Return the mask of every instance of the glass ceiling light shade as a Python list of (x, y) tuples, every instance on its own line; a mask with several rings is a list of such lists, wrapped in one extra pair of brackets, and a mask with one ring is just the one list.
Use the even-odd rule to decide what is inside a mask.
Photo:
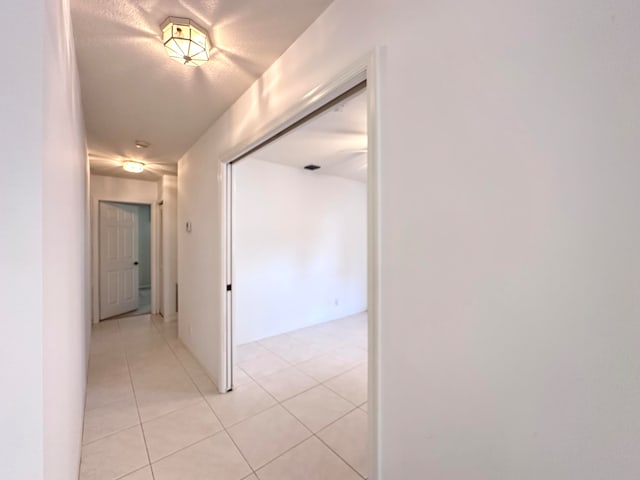
[(188, 18), (168, 17), (161, 25), (164, 46), (169, 57), (182, 64), (197, 67), (207, 62), (209, 58), (210, 42), (209, 38), (205, 30)]
[(142, 173), (144, 169), (144, 163), (135, 161), (129, 160), (123, 162), (123, 169), (128, 172), (133, 173)]

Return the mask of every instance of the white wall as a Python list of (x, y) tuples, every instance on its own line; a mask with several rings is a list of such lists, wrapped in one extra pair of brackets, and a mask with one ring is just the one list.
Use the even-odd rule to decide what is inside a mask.
[(220, 268), (219, 159), (232, 147), (376, 46), (384, 46), (380, 70), (381, 134), (381, 221), (380, 422), (382, 478), (566, 479), (637, 478), (640, 467), (640, 335), (638, 283), (640, 276), (640, 201), (638, 192), (640, 137), (640, 59), (634, 46), (640, 42), (640, 2), (628, 0), (604, 2), (533, 0), (482, 2), (443, 2), (336, 0), (250, 90), (204, 134), (179, 163), (179, 221), (193, 220), (193, 233), (179, 236), (181, 322), (191, 327), (190, 348), (211, 371), (218, 373), (221, 356), (219, 303), (222, 293)]
[[(0, 348), (3, 392), (0, 401), (0, 478), (32, 480), (40, 479), (65, 480), (78, 477), (84, 400), (89, 323), (87, 230), (88, 226), (87, 165), (76, 68), (70, 25), (68, 1), (43, 2), (30, 0), (3, 5), (4, 18), (29, 18), (29, 34), (21, 40), (23, 48), (6, 51), (5, 60), (12, 65), (11, 75), (4, 75), (0, 81), (0, 138), (2, 165), (0, 188), (3, 228), (0, 252), (0, 286), (3, 321)], [(4, 32), (11, 37), (21, 36), (23, 26), (19, 22), (8, 22)]]
[(233, 287), (234, 339), (237, 345), (365, 311), (367, 306), (367, 188), (363, 183), (263, 161), (249, 157), (233, 165)]
[[(92, 267), (92, 318), (95, 323), (99, 318), (99, 252), (98, 245), (99, 201), (109, 201), (146, 204), (151, 205), (151, 218), (152, 230), (156, 222), (157, 208), (156, 204), (159, 196), (159, 182), (146, 181), (96, 175), (90, 175), (91, 210)], [(155, 298), (157, 294), (156, 275), (155, 268), (152, 267), (151, 275), (152, 301), (152, 312), (156, 305)], [(156, 258), (156, 235), (152, 233), (151, 238), (151, 259)]]
[(90, 320), (89, 219), (88, 168), (80, 92), (70, 20), (69, 1), (48, 2), (48, 37), (45, 42), (48, 59), (45, 64), (45, 135), (43, 173), (45, 181), (43, 190), (44, 314), (44, 480), (66, 480), (75, 477), (79, 468), (84, 408)]
[(139, 180), (105, 176), (92, 174), (90, 178), (91, 182), (91, 194), (92, 198), (101, 200), (105, 199), (110, 201), (149, 204), (155, 203), (158, 195), (158, 182), (154, 181)]
[[(0, 177), (0, 205), (2, 222), (12, 228), (3, 228), (0, 237), (0, 295), (3, 313), (2, 327), (4, 331), (0, 338), (0, 364), (2, 384), (6, 386), (0, 399), (0, 478), (40, 479), (43, 474), (43, 250), (42, 242), (43, 192), (44, 179), (42, 169), (44, 140), (42, 128), (26, 128), (27, 125), (43, 125), (44, 42), (45, 8), (41, 1), (32, 0), (4, 5), (3, 16), (14, 19), (28, 14), (34, 33), (26, 37), (24, 47), (31, 52), (29, 61), (23, 60), (23, 53), (15, 49), (8, 51), (4, 59), (15, 67), (13, 75), (0, 75), (0, 144), (3, 173)], [(9, 22), (5, 30), (6, 35), (19, 36), (23, 27), (17, 22)]]
[(161, 233), (163, 245), (162, 257), (164, 275), (163, 282), (162, 312), (166, 321), (177, 320), (176, 290), (178, 270), (177, 265), (177, 177), (170, 175), (163, 175), (161, 182), (161, 187), (159, 200), (163, 200), (163, 228)]

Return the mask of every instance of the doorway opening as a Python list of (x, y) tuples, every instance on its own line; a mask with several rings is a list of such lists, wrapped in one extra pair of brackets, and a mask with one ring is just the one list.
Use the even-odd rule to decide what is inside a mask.
[(343, 451), (344, 455), (355, 455), (358, 467), (352, 467), (358, 471), (368, 471), (369, 478), (378, 478), (380, 474), (379, 454), (380, 366), (379, 332), (381, 327), (380, 196), (379, 177), (381, 168), (380, 127), (381, 116), (379, 99), (380, 91), (379, 69), (380, 51), (376, 49), (344, 71), (335, 75), (325, 83), (316, 86), (298, 100), (287, 110), (269, 120), (251, 136), (241, 140), (220, 160), (223, 164), (221, 174), (222, 200), (220, 212), (223, 226), (220, 262), (223, 267), (219, 277), (223, 287), (220, 291), (221, 314), (224, 321), (220, 324), (221, 344), (218, 390), (231, 396), (242, 393), (242, 389), (255, 391), (256, 383), (249, 378), (248, 386), (242, 385), (248, 379), (233, 367), (237, 360), (234, 346), (238, 343), (235, 338), (233, 302), (234, 288), (233, 282), (232, 239), (233, 223), (232, 213), (233, 168), (232, 164), (259, 150), (263, 146), (286, 134), (312, 117), (330, 108), (338, 102), (365, 86), (367, 121), (367, 187), (367, 312), (368, 360), (364, 365), (367, 388), (367, 402), (357, 410), (367, 414), (366, 428), (362, 429), (362, 421), (355, 422), (357, 430), (366, 430), (355, 436), (337, 427), (331, 433), (312, 430), (316, 438), (308, 441), (317, 445), (317, 441), (327, 444), (329, 437), (348, 439), (358, 438), (357, 442), (348, 441), (351, 452)]
[(151, 313), (151, 231), (151, 205), (121, 202), (99, 201), (99, 316), (100, 320)]
[[(344, 459), (349, 466), (365, 478), (369, 476), (368, 454), (368, 338), (368, 175), (367, 94), (366, 83), (362, 82), (314, 112), (296, 125), (227, 166), (228, 206), (228, 250), (230, 254), (228, 291), (231, 311), (232, 353), (231, 391), (257, 384), (280, 404), (279, 416), (303, 431), (307, 429)], [(346, 435), (353, 439), (347, 447), (342, 440)]]

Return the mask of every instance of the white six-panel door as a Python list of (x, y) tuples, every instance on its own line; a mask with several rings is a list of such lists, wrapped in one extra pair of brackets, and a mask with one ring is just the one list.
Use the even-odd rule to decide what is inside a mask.
[(99, 248), (100, 256), (100, 320), (138, 309), (138, 208), (134, 205), (100, 202)]

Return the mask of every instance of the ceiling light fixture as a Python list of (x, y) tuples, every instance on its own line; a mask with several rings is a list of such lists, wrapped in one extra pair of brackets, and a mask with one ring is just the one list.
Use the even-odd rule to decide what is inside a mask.
[(136, 140), (135, 143), (135, 147), (138, 149), (145, 149), (149, 147), (150, 145), (150, 143), (146, 141), (142, 140)]
[(161, 25), (164, 46), (169, 57), (182, 64), (197, 67), (207, 62), (209, 58), (210, 42), (208, 35), (204, 29), (188, 18), (168, 17)]
[(128, 160), (123, 162), (123, 169), (128, 172), (133, 173), (142, 173), (144, 170), (144, 164), (141, 162), (130, 160)]

